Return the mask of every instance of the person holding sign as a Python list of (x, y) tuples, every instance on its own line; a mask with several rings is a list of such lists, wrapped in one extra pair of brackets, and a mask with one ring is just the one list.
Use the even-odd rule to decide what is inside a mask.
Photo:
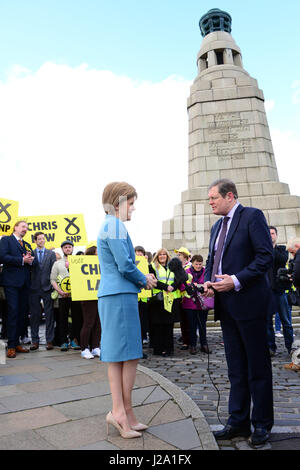
[[(100, 346), (101, 328), (98, 310), (97, 300), (85, 300), (81, 302), (83, 318), (83, 325), (80, 334), (81, 357), (85, 359), (92, 359), (96, 356), (100, 357)], [(97, 246), (91, 246), (86, 249), (85, 255), (97, 255)]]
[[(80, 332), (80, 328), (76, 327), (80, 322), (78, 306), (72, 301), (69, 278), (69, 268), (68, 255), (72, 255), (74, 246), (73, 242), (66, 240), (60, 245), (63, 252), (63, 258), (55, 262), (52, 267), (50, 278), (51, 283), (53, 287), (58, 294), (59, 314), (58, 316), (59, 320), (59, 331), (61, 347), (61, 351), (68, 351), (69, 347), (68, 338), (68, 333), (69, 327), (68, 322), (69, 310), (71, 310), (72, 326), (70, 341), (70, 347), (73, 349), (81, 349), (78, 344)], [(76, 331), (78, 332), (76, 337)]]
[(124, 224), (125, 221), (130, 221), (137, 196), (136, 190), (126, 182), (115, 182), (107, 185), (103, 191), (102, 202), (106, 215), (98, 236), (97, 246), (101, 272), (101, 278), (98, 293), (99, 300), (98, 304), (101, 326), (101, 360), (108, 363), (108, 376), (112, 398), (112, 410), (106, 417), (107, 426), (112, 425), (118, 430), (123, 438), (131, 438), (142, 437), (140, 432), (148, 427), (138, 422), (133, 412), (131, 398), (132, 390), (135, 380), (138, 359), (143, 356), (140, 324), (138, 308), (138, 292), (144, 287), (148, 289), (155, 287), (156, 281), (152, 274), (144, 275), (135, 265), (135, 252), (130, 237)]

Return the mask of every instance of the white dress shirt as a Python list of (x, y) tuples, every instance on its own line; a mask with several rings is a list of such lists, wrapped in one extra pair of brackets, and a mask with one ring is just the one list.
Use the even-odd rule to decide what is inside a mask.
[[(236, 203), (227, 215), (229, 219), (227, 222), (227, 229), (225, 238), (224, 243), (223, 250), (221, 254), (220, 262), (218, 267), (217, 274), (223, 274), (222, 269), (222, 258), (227, 236), (229, 231), (232, 220), (235, 212), (240, 203), (237, 201)], [(231, 275), (231, 277), (234, 283), (236, 292), (237, 291), (239, 291), (242, 287), (239, 281), (235, 275)], [(216, 240), (214, 248), (215, 252), (216, 252), (221, 231), (220, 229)], [(223, 216), (222, 220), (222, 224), (223, 222), (225, 216)], [(221, 281), (223, 279), (218, 279), (217, 282)]]

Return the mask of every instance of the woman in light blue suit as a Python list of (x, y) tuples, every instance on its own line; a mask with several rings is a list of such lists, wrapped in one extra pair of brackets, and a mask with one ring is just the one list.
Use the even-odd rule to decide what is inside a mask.
[(152, 274), (144, 275), (137, 268), (135, 262), (135, 251), (124, 223), (130, 220), (137, 195), (135, 189), (128, 183), (110, 183), (105, 187), (102, 198), (103, 207), (107, 215), (100, 229), (97, 245), (101, 272), (101, 279), (98, 294), (98, 305), (102, 330), (101, 343), (101, 360), (108, 363), (108, 374), (113, 404), (112, 411), (106, 416), (107, 428), (109, 423), (118, 429), (122, 437), (126, 438), (141, 437), (141, 431), (148, 427), (138, 422), (132, 410), (131, 394), (135, 379), (138, 360), (143, 355), (137, 293), (144, 287), (152, 289), (157, 282)]

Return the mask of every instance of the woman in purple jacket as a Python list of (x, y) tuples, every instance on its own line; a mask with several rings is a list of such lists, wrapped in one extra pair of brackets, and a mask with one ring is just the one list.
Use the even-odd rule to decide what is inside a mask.
[[(200, 346), (200, 350), (208, 354), (209, 352), (206, 335), (206, 324), (209, 309), (213, 308), (213, 299), (203, 297), (199, 300), (198, 296), (184, 296), (182, 302), (182, 307), (185, 311), (187, 315), (189, 323), (190, 345), (190, 352), (193, 356), (197, 351), (196, 347), (197, 337), (197, 327), (199, 327)], [(200, 255), (194, 255), (191, 260), (191, 267), (186, 270), (187, 274), (192, 275), (192, 283), (198, 285), (204, 283), (204, 275), (205, 269), (203, 266), (203, 257)]]

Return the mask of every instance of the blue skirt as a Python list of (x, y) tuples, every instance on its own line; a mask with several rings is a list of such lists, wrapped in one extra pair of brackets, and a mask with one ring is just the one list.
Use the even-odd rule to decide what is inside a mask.
[(119, 294), (106, 296), (98, 298), (98, 309), (100, 317), (101, 327), (101, 348), (100, 359), (104, 362), (121, 362), (135, 359), (142, 358), (143, 354), (142, 348), (141, 329), (138, 307), (138, 299), (137, 294), (124, 293), (126, 294)]

